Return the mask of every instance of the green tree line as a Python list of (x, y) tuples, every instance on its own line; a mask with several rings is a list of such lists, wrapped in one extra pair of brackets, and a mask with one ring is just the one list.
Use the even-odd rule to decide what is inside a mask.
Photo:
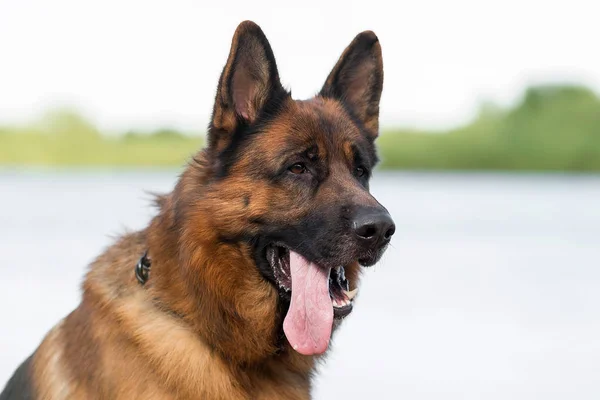
[[(470, 123), (454, 129), (434, 132), (384, 128), (378, 142), (383, 168), (398, 169), (456, 170), (591, 171), (600, 171), (600, 100), (594, 92), (583, 86), (534, 86), (526, 90), (520, 101), (512, 107), (504, 109), (488, 104), (482, 106), (477, 117)], [(203, 144), (203, 135), (163, 128), (153, 132), (127, 132), (117, 135), (104, 134), (78, 113), (71, 110), (54, 110), (36, 122), (20, 126), (0, 126), (0, 165), (75, 166), (136, 166), (179, 167)]]
[(445, 132), (387, 132), (382, 136), (379, 144), (385, 166), (389, 168), (418, 169), (503, 170), (556, 171), (600, 171), (600, 101), (596, 94), (587, 88), (574, 86), (541, 86), (529, 88), (524, 94), (521, 101), (514, 107), (504, 110), (489, 105), (483, 107), (475, 120), (465, 126)]

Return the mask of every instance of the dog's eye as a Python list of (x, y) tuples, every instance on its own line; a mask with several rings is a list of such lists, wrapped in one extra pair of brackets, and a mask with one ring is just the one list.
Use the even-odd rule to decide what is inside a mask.
[(306, 172), (307, 170), (306, 166), (302, 163), (296, 163), (289, 167), (289, 171), (295, 174), (302, 174)]
[(363, 177), (366, 173), (366, 169), (363, 167), (359, 167), (355, 168), (355, 173), (357, 177)]

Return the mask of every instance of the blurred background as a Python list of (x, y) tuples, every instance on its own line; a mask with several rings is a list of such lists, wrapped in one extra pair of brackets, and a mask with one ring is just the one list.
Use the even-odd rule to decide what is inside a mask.
[(600, 106), (599, 5), (592, 1), (549, 2), (545, 1), (354, 1), (252, 2), (146, 1), (4, 0), (0, 2), (0, 362), (0, 387), (38, 344), (48, 330), (79, 303), (79, 285), (88, 263), (124, 231), (143, 228), (153, 214), (148, 191), (169, 192), (187, 159), (202, 146), (220, 71), (226, 60), (235, 26), (247, 18), (261, 25), (273, 47), (283, 83), (298, 99), (315, 95), (344, 48), (358, 32), (371, 28), (380, 37), (384, 56), (385, 81), (381, 107), (381, 133), (378, 144), (382, 160), (371, 189), (394, 216), (398, 230), (382, 263), (366, 272), (356, 308), (334, 340), (332, 353), (315, 382), (314, 398), (442, 399), (600, 399)]

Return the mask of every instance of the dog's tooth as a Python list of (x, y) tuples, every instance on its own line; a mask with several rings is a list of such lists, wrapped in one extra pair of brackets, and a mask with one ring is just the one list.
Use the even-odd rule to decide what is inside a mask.
[(358, 288), (356, 288), (350, 291), (343, 290), (345, 291), (343, 291), (346, 296), (349, 299), (347, 300), (352, 300), (356, 295), (358, 291)]

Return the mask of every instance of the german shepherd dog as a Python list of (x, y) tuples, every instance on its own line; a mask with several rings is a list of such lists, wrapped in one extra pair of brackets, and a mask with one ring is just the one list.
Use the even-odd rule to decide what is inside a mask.
[(377, 263), (396, 228), (387, 210), (369, 193), (369, 178), (377, 160), (374, 142), (378, 134), (379, 104), (383, 82), (382, 49), (374, 32), (360, 33), (346, 48), (316, 97), (303, 101), (294, 100), (281, 85), (273, 52), (260, 27), (246, 20), (236, 29), (228, 59), (219, 81), (206, 147), (194, 156), (171, 193), (157, 198), (158, 213), (144, 230), (122, 236), (92, 263), (84, 281), (81, 305), (49, 332), (35, 352), (18, 368), (1, 395), (2, 399), (310, 399), (310, 380), (319, 358), (326, 352), (333, 331), (353, 309), (361, 267)]

